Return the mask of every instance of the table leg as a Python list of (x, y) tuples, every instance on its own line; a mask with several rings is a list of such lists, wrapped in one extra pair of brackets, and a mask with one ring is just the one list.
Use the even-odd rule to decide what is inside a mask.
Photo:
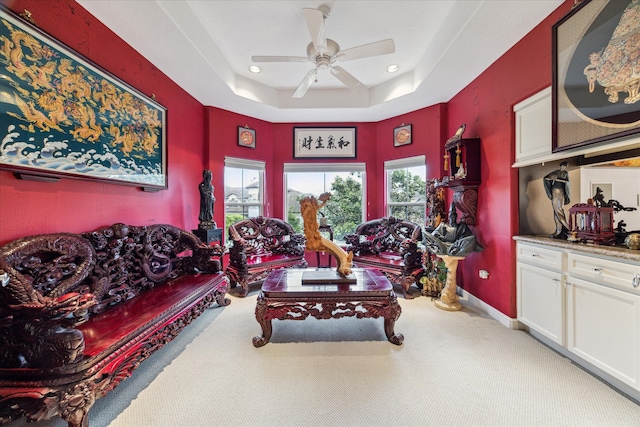
[(255, 336), (253, 339), (253, 343), (254, 347), (261, 347), (268, 343), (271, 337), (272, 333), (272, 325), (271, 320), (266, 318), (267, 305), (262, 293), (258, 297), (255, 312), (256, 320), (260, 323), (262, 330), (262, 336)]
[(404, 335), (400, 333), (396, 334), (394, 330), (395, 322), (400, 316), (401, 312), (401, 308), (397, 301), (397, 298), (394, 293), (390, 298), (389, 303), (389, 307), (386, 311), (384, 317), (384, 327), (387, 338), (390, 342), (396, 345), (401, 345), (404, 339)]

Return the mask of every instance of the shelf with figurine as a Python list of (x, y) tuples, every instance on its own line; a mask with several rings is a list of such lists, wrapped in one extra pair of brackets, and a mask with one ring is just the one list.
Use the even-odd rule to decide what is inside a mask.
[(450, 173), (435, 182), (436, 188), (446, 187), (453, 191), (453, 201), (462, 214), (461, 221), (469, 225), (475, 225), (477, 208), (478, 188), (481, 182), (481, 168), (480, 138), (462, 138), (466, 125), (462, 124), (453, 136), (444, 144), (443, 167), (445, 173)]

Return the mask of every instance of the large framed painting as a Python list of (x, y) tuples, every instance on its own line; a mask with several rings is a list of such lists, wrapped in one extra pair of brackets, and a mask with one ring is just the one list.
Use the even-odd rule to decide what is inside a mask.
[(356, 127), (294, 127), (293, 144), (293, 158), (356, 158)]
[(152, 98), (146, 96), (5, 8), (0, 8), (0, 168), (11, 170), (17, 174), (48, 179), (64, 177), (97, 180), (157, 190), (167, 188), (166, 109)]
[(585, 145), (634, 136), (640, 132), (640, 2), (631, 0), (585, 0), (552, 27), (553, 51), (553, 80), (552, 84), (553, 120), (553, 151), (556, 152)]

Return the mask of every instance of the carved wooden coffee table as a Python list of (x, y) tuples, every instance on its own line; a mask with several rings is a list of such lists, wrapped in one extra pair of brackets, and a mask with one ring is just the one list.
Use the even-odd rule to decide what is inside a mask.
[(379, 270), (354, 268), (353, 273), (357, 280), (355, 284), (328, 283), (324, 284), (302, 284), (302, 276), (307, 271), (312, 271), (316, 269), (281, 269), (272, 272), (264, 282), (256, 304), (255, 315), (262, 328), (262, 336), (253, 337), (254, 347), (261, 347), (268, 343), (272, 334), (272, 320), (303, 320), (310, 316), (320, 319), (340, 318), (344, 317), (369, 318), (383, 317), (385, 333), (391, 343), (401, 345), (404, 339), (403, 335), (394, 333), (394, 326), (402, 311), (391, 284)]

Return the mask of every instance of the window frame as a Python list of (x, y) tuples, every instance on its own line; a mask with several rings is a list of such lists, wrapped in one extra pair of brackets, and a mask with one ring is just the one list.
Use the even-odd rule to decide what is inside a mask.
[[(426, 222), (426, 178), (427, 174), (426, 155), (419, 155), (410, 157), (386, 161), (384, 162), (385, 210), (387, 216), (391, 216), (392, 207), (401, 206), (403, 207), (407, 206), (411, 207), (413, 206), (422, 207), (423, 211), (422, 223)], [(393, 171), (397, 170), (406, 169), (421, 166), (425, 168), (425, 200), (422, 202), (391, 202), (391, 176)], [(407, 218), (399, 218), (405, 220)]]

